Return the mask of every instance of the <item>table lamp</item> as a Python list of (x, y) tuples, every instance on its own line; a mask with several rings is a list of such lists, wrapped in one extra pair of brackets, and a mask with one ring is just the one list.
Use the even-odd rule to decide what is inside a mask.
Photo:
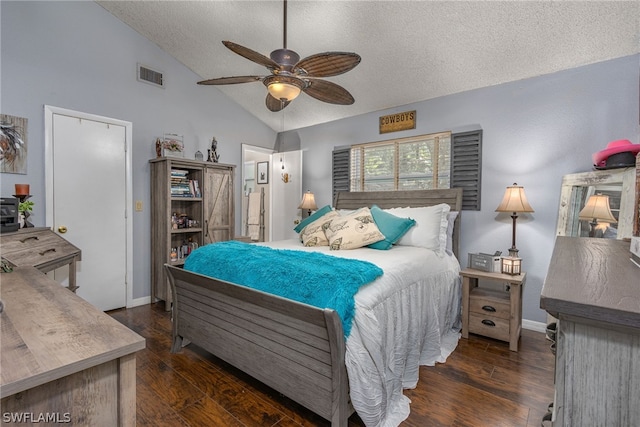
[(534, 211), (528, 202), (523, 188), (515, 183), (511, 186), (507, 187), (502, 201), (495, 211), (498, 212), (510, 212), (512, 213), (511, 217), (513, 221), (512, 230), (512, 246), (509, 250), (509, 257), (518, 257), (518, 250), (516, 247), (516, 221), (519, 213), (530, 213)]
[(584, 208), (579, 213), (579, 219), (589, 221), (591, 228), (590, 227), (589, 237), (595, 237), (596, 228), (599, 221), (606, 223), (615, 223), (617, 222), (610, 209), (609, 200), (609, 196), (598, 193), (590, 196)]
[(308, 216), (310, 216), (312, 210), (317, 210), (317, 206), (315, 200), (314, 194), (308, 190), (307, 192), (303, 194), (303, 198), (298, 208), (301, 209), (306, 209), (308, 212)]

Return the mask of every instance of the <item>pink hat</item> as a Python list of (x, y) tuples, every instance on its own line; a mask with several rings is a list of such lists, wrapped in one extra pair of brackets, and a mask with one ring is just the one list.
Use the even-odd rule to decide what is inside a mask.
[(640, 150), (640, 144), (634, 144), (630, 141), (626, 139), (609, 142), (607, 148), (592, 155), (594, 165), (596, 169), (603, 168), (634, 166), (633, 161), (630, 165), (624, 164), (620, 164), (614, 165), (607, 162), (611, 156), (621, 153), (629, 153), (629, 157), (633, 158)]

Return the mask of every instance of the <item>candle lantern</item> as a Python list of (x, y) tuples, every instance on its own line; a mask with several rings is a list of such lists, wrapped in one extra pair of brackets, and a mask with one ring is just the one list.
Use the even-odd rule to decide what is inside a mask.
[(521, 275), (521, 265), (522, 259), (517, 257), (508, 256), (501, 258), (501, 271), (503, 274), (516, 275)]

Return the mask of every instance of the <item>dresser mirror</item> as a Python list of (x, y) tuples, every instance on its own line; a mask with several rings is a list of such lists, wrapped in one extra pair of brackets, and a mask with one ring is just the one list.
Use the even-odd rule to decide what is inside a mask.
[(566, 175), (563, 177), (556, 236), (589, 237), (591, 229), (590, 221), (579, 220), (579, 213), (584, 207), (590, 196), (598, 193), (609, 196), (609, 203), (612, 215), (617, 219), (617, 223), (599, 222), (592, 234), (596, 237), (601, 237), (617, 239), (631, 238), (633, 229), (636, 169), (632, 167), (616, 169), (591, 171)]

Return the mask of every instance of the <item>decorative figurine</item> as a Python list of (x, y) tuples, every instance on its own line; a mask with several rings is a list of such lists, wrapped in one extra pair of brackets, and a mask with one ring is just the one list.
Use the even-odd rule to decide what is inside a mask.
[(158, 158), (162, 157), (162, 143), (160, 139), (161, 138), (157, 138), (155, 144), (156, 153), (157, 157)]
[(208, 157), (207, 161), (210, 162), (217, 163), (220, 157), (217, 153), (217, 141), (215, 137), (212, 137), (211, 145), (211, 149), (208, 150)]

